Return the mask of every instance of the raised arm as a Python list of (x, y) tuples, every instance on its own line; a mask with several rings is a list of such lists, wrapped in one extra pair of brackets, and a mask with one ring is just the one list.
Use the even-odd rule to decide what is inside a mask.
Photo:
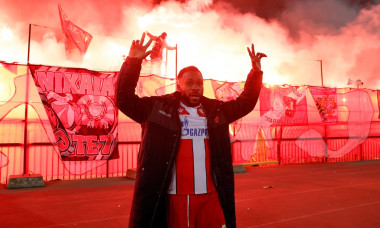
[(164, 46), (166, 48), (169, 50), (174, 50), (178, 47), (174, 46), (169, 46), (166, 41), (167, 40), (163, 40)]
[(133, 40), (130, 49), (129, 54), (126, 60), (123, 64), (119, 73), (116, 85), (116, 102), (118, 109), (135, 121), (139, 123), (143, 122), (149, 110), (150, 104), (150, 98), (140, 98), (135, 94), (135, 90), (140, 75), (142, 60), (146, 58), (152, 51), (146, 51), (153, 39), (151, 39), (144, 45), (145, 34), (144, 32), (140, 40)]
[(146, 31), (146, 33), (150, 39), (155, 40), (157, 39), (157, 36), (155, 36), (150, 33)]
[(251, 50), (248, 48), (248, 53), (251, 59), (252, 67), (250, 72), (247, 77), (244, 87), (243, 91), (237, 99), (223, 103), (221, 108), (228, 122), (232, 122), (246, 115), (253, 110), (258, 100), (262, 84), (262, 79), (263, 73), (261, 70), (261, 58), (267, 57), (264, 53), (259, 53), (255, 54), (254, 46), (252, 43)]

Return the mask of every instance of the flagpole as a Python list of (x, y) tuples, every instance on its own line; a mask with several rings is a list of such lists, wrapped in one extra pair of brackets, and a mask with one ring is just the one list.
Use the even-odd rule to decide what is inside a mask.
[(31, 24), (29, 24), (29, 29), (28, 44), (28, 50), (27, 59), (27, 63), (29, 66), (30, 51), (30, 47), (31, 33)]
[(320, 67), (321, 77), (321, 81), (322, 87), (324, 87), (323, 78), (323, 71), (322, 64), (322, 60), (316, 60), (320, 62)]
[[(26, 89), (25, 108), (24, 127), (24, 158), (23, 171), (23, 175), (29, 175), (29, 154), (28, 139), (27, 141), (28, 135), (28, 129), (27, 131), (28, 125), (28, 116), (29, 96), (29, 75), (27, 72), (26, 77)], [(29, 24), (29, 29), (28, 46), (27, 65), (27, 69), (29, 72), (29, 66), (30, 50), (31, 30), (31, 24)]]

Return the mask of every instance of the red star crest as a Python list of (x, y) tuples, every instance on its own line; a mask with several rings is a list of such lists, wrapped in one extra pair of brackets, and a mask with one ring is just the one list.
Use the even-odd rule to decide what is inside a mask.
[(206, 117), (205, 109), (201, 106), (197, 108), (197, 112), (200, 117)]

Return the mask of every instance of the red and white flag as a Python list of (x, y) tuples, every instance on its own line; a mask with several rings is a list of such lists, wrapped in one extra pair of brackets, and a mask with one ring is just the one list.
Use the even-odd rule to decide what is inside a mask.
[[(377, 90), (377, 96), (379, 111), (380, 109), (380, 90)], [(380, 119), (380, 112), (378, 118)]]
[(320, 115), (321, 119), (322, 122), (327, 123), (336, 123), (338, 120), (338, 116), (337, 97), (336, 88), (312, 87), (309, 88), (309, 89), (313, 97), (316, 106)]
[[(229, 101), (237, 98), (241, 93), (243, 89), (244, 85), (240, 83), (236, 82), (222, 82), (221, 84), (216, 81), (212, 80), (211, 79), (211, 83), (214, 91), (215, 97), (219, 100), (225, 101)], [(241, 128), (242, 123), (242, 119), (238, 119), (229, 125), (229, 131), (232, 136), (236, 136), (240, 130)]]
[(290, 86), (286, 85), (282, 86), (267, 86), (263, 85), (260, 94), (260, 106), (261, 124), (262, 126), (281, 125), (289, 125), (306, 124), (308, 123), (306, 95), (305, 91), (307, 87), (303, 86)]
[(118, 128), (117, 130), (118, 116), (118, 110), (116, 106), (115, 89), (115, 83), (117, 79), (118, 72), (100, 72), (74, 68), (66, 68), (52, 67), (40, 65), (29, 65), (30, 70), (41, 99), (43, 105), (47, 114), (55, 136), (56, 141), (54, 142), (58, 147), (62, 160), (67, 161), (97, 161), (118, 158), (117, 142)]
[(92, 39), (92, 35), (87, 32), (76, 25), (70, 21), (63, 11), (60, 5), (58, 5), (59, 12), (61, 21), (61, 26), (63, 31), (65, 35), (65, 49), (67, 58), (71, 60), (77, 61), (81, 61), (86, 53), (89, 45)]

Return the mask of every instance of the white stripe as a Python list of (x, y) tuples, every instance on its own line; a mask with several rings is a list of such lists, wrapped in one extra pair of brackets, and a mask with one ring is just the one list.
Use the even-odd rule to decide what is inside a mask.
[(189, 201), (189, 195), (187, 195), (187, 227), (190, 227), (189, 222), (190, 218), (189, 217), (189, 209), (190, 211), (189, 206), (190, 202)]
[(207, 189), (206, 170), (206, 163), (205, 144), (204, 139), (202, 139), (196, 138), (198, 139), (193, 139), (193, 149), (194, 169), (194, 186), (195, 194), (198, 194), (207, 193)]

